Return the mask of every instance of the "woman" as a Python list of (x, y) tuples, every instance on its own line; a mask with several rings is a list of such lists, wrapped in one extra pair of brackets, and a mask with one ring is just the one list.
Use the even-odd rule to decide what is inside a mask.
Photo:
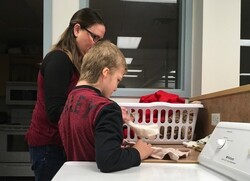
[(75, 86), (79, 78), (79, 72), (82, 59), (86, 52), (97, 42), (104, 37), (105, 31), (105, 25), (99, 14), (93, 10), (88, 8), (84, 8), (76, 12), (72, 17), (68, 26), (58, 42), (53, 48), (45, 57), (41, 65), (37, 80), (38, 87), (37, 96), (37, 101), (33, 113), (30, 127), (26, 135), (26, 139), (29, 146), (32, 165), (32, 169), (35, 175), (36, 181), (44, 180), (43, 181), (51, 180), (62, 165), (66, 160), (61, 141), (58, 129), (58, 121), (69, 93)]

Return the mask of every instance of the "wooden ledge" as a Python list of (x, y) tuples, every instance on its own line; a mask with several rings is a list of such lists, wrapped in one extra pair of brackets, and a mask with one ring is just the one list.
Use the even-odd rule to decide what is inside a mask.
[(249, 84), (247, 85), (246, 85), (238, 87), (225, 90), (212, 93), (208, 94), (206, 94), (199, 96), (193, 97), (189, 99), (190, 102), (195, 101), (199, 101), (207, 99), (215, 98), (225, 96), (236, 94), (242, 94), (240, 93), (250, 92), (250, 84)]

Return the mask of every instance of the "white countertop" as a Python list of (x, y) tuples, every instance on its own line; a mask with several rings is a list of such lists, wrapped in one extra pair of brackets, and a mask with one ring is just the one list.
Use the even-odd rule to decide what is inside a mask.
[(124, 170), (111, 173), (103, 173), (99, 171), (95, 162), (66, 162), (61, 168), (52, 180), (53, 181), (79, 181), (83, 180), (96, 181), (102, 180), (103, 181), (117, 180), (122, 181), (150, 181), (154, 180), (169, 181), (178, 181), (182, 180), (189, 181), (232, 181), (232, 180), (199, 164), (175, 163), (143, 163), (139, 166)]

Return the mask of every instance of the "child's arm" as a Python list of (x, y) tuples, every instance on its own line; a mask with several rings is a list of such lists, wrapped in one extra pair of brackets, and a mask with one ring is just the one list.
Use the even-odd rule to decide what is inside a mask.
[(147, 143), (140, 141), (134, 147), (128, 148), (122, 148), (123, 138), (123, 120), (122, 116), (121, 109), (118, 105), (114, 103), (114, 104), (107, 105), (99, 112), (95, 122), (95, 142), (96, 160), (98, 168), (103, 172), (112, 172), (127, 169), (136, 166), (140, 165), (142, 159), (144, 159), (152, 153), (150, 149), (151, 145), (147, 145)]

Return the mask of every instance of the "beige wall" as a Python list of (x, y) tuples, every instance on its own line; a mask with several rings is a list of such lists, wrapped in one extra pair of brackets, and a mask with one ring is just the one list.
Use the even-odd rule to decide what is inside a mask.
[(196, 96), (239, 86), (240, 46), (240, 0), (193, 0), (193, 52), (192, 90), (192, 96)]

